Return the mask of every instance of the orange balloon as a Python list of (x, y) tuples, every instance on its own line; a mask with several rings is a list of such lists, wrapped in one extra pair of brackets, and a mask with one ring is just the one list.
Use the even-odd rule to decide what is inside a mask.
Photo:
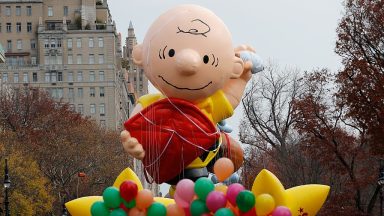
[(167, 212), (166, 216), (183, 216), (185, 215), (183, 210), (176, 204), (171, 204), (166, 207), (167, 208)]
[(232, 175), (234, 171), (234, 165), (232, 161), (230, 159), (226, 158), (221, 158), (217, 160), (214, 165), (214, 172), (218, 180), (221, 182), (223, 181)]
[(147, 208), (152, 204), (154, 200), (153, 195), (151, 191), (147, 189), (142, 189), (144, 190), (139, 191), (136, 197), (136, 207), (141, 210), (145, 210)]
[(129, 216), (145, 216), (146, 214), (146, 212), (138, 209), (139, 208), (133, 207), (135, 208), (130, 209), (128, 215)]
[(227, 193), (227, 191), (228, 187), (225, 185), (216, 185), (215, 187), (215, 191), (219, 191), (225, 194)]

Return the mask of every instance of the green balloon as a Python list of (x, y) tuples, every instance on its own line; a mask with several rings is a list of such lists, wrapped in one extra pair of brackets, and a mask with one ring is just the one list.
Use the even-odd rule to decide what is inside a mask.
[(221, 208), (215, 212), (214, 216), (234, 216), (234, 214), (230, 209), (226, 208)]
[(214, 185), (212, 181), (205, 177), (201, 177), (203, 178), (199, 178), (195, 183), (194, 190), (198, 197), (200, 199), (204, 201), (205, 201), (207, 196), (210, 192), (214, 190)]
[(198, 199), (196, 200), (195, 200), (191, 203), (190, 208), (190, 212), (192, 216), (199, 216), (205, 213), (209, 212), (209, 210), (206, 205), (204, 201)]
[(243, 212), (247, 212), (254, 207), (255, 203), (255, 197), (253, 193), (251, 191), (247, 190), (243, 190), (237, 195), (236, 199), (236, 203), (239, 209)]
[(109, 216), (109, 209), (105, 206), (104, 202), (100, 201), (98, 201), (94, 203), (93, 204), (91, 207), (91, 215), (94, 216)]
[(130, 208), (132, 208), (136, 206), (136, 202), (135, 199), (132, 199), (132, 200), (128, 202), (123, 199), (122, 198), (123, 204), (124, 202), (125, 207)]
[(147, 216), (166, 216), (167, 212), (166, 207), (162, 204), (157, 202), (153, 202), (155, 203), (152, 203), (150, 207), (147, 210)]
[(116, 209), (111, 212), (109, 216), (127, 216), (127, 214), (124, 210), (119, 208), (120, 209)]
[(112, 209), (118, 208), (120, 204), (122, 201), (122, 199), (120, 195), (119, 190), (115, 187), (109, 187), (105, 189), (103, 193), (103, 197), (105, 204), (108, 208), (114, 208)]

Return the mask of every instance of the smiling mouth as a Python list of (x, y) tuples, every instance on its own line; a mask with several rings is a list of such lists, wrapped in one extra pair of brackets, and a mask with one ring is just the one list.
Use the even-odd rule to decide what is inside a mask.
[(202, 87), (198, 88), (188, 88), (180, 87), (176, 86), (164, 79), (165, 78), (160, 75), (157, 76), (162, 79), (165, 83), (177, 89), (182, 90), (201, 90), (207, 87), (211, 84), (212, 84), (212, 81), (209, 82), (209, 83)]

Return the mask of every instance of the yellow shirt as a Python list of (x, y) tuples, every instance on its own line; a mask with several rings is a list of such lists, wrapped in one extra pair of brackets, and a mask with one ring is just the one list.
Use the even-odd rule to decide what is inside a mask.
[[(195, 104), (215, 125), (222, 120), (227, 118), (233, 115), (233, 108), (226, 97), (222, 90), (218, 90), (211, 96), (196, 104)], [(165, 98), (165, 96), (161, 94), (148, 94), (140, 97), (138, 101), (142, 106), (144, 108), (148, 106), (157, 101)]]

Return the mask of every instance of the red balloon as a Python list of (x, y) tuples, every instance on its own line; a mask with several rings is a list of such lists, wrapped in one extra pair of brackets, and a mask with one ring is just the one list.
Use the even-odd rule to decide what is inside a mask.
[(257, 216), (256, 213), (256, 211), (254, 207), (252, 209), (247, 212), (243, 213), (241, 213), (241, 216)]
[(135, 198), (138, 192), (138, 188), (136, 183), (132, 181), (128, 180), (126, 181), (124, 181), (120, 186), (120, 194), (123, 199), (128, 202)]

